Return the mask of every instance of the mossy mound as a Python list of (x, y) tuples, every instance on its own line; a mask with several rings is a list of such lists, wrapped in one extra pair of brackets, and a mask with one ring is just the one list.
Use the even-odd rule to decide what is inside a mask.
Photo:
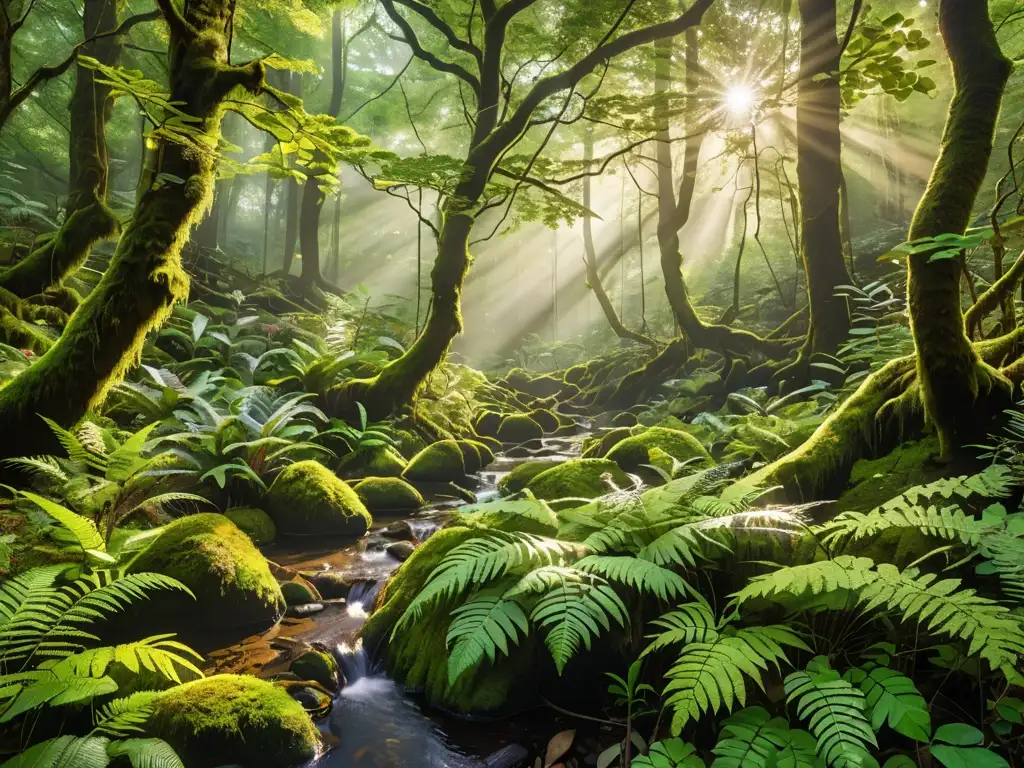
[(453, 438), (437, 442), (428, 446), (411, 459), (403, 474), (404, 478), (411, 482), (454, 482), (462, 480), (466, 475), (466, 468), (461, 447)]
[(286, 603), (289, 607), (298, 605), (302, 605), (320, 601), (322, 597), (313, 585), (301, 577), (296, 577), (298, 578), (279, 584)]
[(497, 437), (502, 443), (519, 444), (544, 437), (544, 430), (537, 422), (528, 415), (516, 413), (507, 415), (502, 419), (497, 432)]
[(562, 392), (569, 388), (574, 388), (561, 379), (549, 374), (544, 374), (532, 377), (524, 370), (519, 367), (510, 371), (505, 380), (508, 386), (512, 389), (526, 394), (536, 398), (545, 398)]
[(592, 499), (609, 493), (613, 490), (603, 475), (610, 475), (611, 483), (620, 488), (628, 488), (633, 484), (627, 474), (613, 461), (606, 459), (577, 459), (563, 462), (536, 475), (526, 486), (537, 498), (545, 500), (561, 499), (571, 497)]
[(338, 685), (340, 673), (337, 662), (330, 653), (315, 648), (311, 648), (297, 657), (290, 664), (289, 670), (303, 680), (316, 682), (331, 690), (335, 690)]
[(317, 731), (304, 709), (283, 688), (250, 676), (218, 675), (168, 690), (157, 698), (147, 728), (148, 734), (168, 741), (188, 768), (214, 768), (221, 765), (241, 764), (249, 768), (281, 768), (300, 765), (316, 756), (319, 740)]
[(425, 503), (424, 498), (416, 489), (403, 479), (394, 477), (385, 477), (381, 478), (366, 478), (355, 485), (353, 489), (371, 513), (399, 512), (420, 509)]
[(617, 427), (630, 427), (635, 426), (638, 422), (637, 415), (626, 410), (615, 415), (612, 420), (612, 424)]
[(362, 634), (365, 646), (382, 648), (386, 668), (392, 678), (410, 690), (421, 691), (430, 704), (462, 713), (481, 714), (507, 711), (522, 704), (524, 689), (536, 684), (536, 673), (530, 671), (535, 660), (536, 632), (511, 649), (511, 656), (500, 655), (494, 663), (481, 664), (465, 673), (452, 686), (448, 680), (448, 650), (445, 639), (452, 619), (446, 606), (429, 608), (415, 626), (415, 631), (400, 632), (389, 638), (392, 629), (416, 595), (420, 592), (434, 568), (454, 547), (469, 540), (478, 532), (476, 526), (460, 525), (449, 526), (437, 532), (416, 549), (388, 581), (378, 597), (376, 609), (363, 627)]
[(930, 437), (919, 441), (903, 443), (890, 454), (874, 460), (862, 459), (856, 462), (851, 471), (849, 489), (839, 497), (840, 512), (852, 511), (867, 512), (900, 494), (912, 486), (929, 483), (942, 477), (960, 474), (948, 465), (940, 465), (931, 459), (938, 451), (938, 438)]
[(274, 522), (267, 513), (260, 509), (249, 507), (236, 507), (226, 510), (225, 516), (233, 522), (236, 526), (250, 537), (255, 544), (264, 545), (273, 542), (277, 534), (277, 529)]
[(474, 430), (480, 435), (492, 437), (495, 437), (502, 419), (502, 414), (496, 412), (491, 410), (484, 410), (477, 413), (473, 421)]
[(542, 459), (533, 461), (528, 461), (518, 465), (498, 482), (498, 490), (504, 494), (511, 494), (523, 490), (533, 478), (545, 471), (559, 465), (563, 461), (558, 459)]
[(594, 437), (584, 441), (582, 458), (603, 458), (616, 445), (632, 435), (631, 427), (619, 427), (603, 433), (600, 437)]
[(479, 471), (482, 465), (482, 459), (481, 454), (478, 448), (467, 440), (456, 440), (457, 443), (462, 453), (464, 467), (467, 475)]
[(357, 494), (342, 480), (324, 466), (312, 460), (305, 460), (289, 465), (275, 479), (265, 498), (266, 511), (274, 520), (280, 533), (363, 536), (372, 523), (372, 517)]
[(655, 446), (681, 462), (695, 458), (703, 460), (695, 463), (706, 466), (712, 463), (710, 455), (698, 439), (683, 431), (660, 427), (651, 427), (638, 434), (626, 438), (616, 443), (605, 456), (624, 470), (631, 472), (637, 471), (641, 465), (650, 463), (649, 452)]
[(549, 409), (543, 408), (532, 410), (528, 415), (541, 426), (545, 433), (551, 433), (557, 431), (562, 425), (557, 415)]
[(194, 593), (195, 601), (178, 592), (160, 593), (134, 607), (135, 621), (145, 625), (148, 635), (159, 631), (180, 631), (182, 627), (196, 627), (203, 631), (219, 632), (238, 628), (243, 632), (271, 626), (285, 610), (285, 601), (265, 559), (252, 542), (232, 521), (223, 515), (208, 513), (181, 518), (169, 524), (161, 535), (127, 567), (130, 573), (154, 572), (177, 578)]
[(338, 474), (343, 477), (353, 479), (367, 477), (400, 477), (407, 465), (406, 460), (397, 452), (389, 446), (385, 445), (364, 446), (355, 451), (342, 457), (338, 464)]

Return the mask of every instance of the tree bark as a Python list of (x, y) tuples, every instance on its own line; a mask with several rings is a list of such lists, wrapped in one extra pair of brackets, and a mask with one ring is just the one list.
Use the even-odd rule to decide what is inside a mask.
[[(286, 276), (290, 273), (299, 236), (300, 200), (300, 190), (298, 182), (292, 178), (285, 180), (286, 191), (285, 195), (286, 207), (284, 252), (283, 257), (282, 270)], [(290, 73), (290, 84), (286, 89), (294, 95), (301, 95), (302, 89), (301, 73)]]
[[(164, 175), (145, 190), (100, 283), (76, 311), (62, 336), (40, 361), (0, 390), (0, 433), (19, 436), (0, 445), (0, 456), (29, 455), (51, 451), (53, 438), (38, 416), (42, 413), (69, 428), (97, 403), (137, 360), (147, 333), (165, 320), (175, 302), (188, 296), (188, 278), (179, 259), (182, 245), (211, 202), (214, 182), (214, 156), (166, 139), (157, 139), (158, 171)], [(233, 4), (228, 0), (192, 0), (181, 13), (169, 0), (160, 0), (160, 7), (168, 23), (170, 99), (186, 113), (198, 119), (196, 127), (215, 139), (219, 136), (223, 102), (230, 90), (240, 86), (258, 94), (264, 86), (264, 67), (259, 62), (237, 67), (228, 64), (225, 30), (230, 29)], [(175, 177), (185, 179), (184, 185), (162, 180)]]
[[(927, 188), (912, 218), (908, 240), (948, 233), (963, 233), (970, 222), (973, 204), (984, 179), (992, 149), (1003, 92), (1013, 66), (1000, 51), (986, 5), (975, 0), (941, 0), (938, 7), (939, 27), (952, 67), (954, 89), (939, 150)], [(930, 251), (908, 256), (908, 299), (911, 327), (916, 347), (917, 373), (926, 416), (937, 428), (943, 458), (948, 456), (976, 427), (979, 418), (971, 404), (992, 390), (1006, 391), (1010, 383), (993, 369), (981, 362), (965, 331), (960, 292), (960, 263), (957, 257), (930, 262)]]
[(810, 316), (808, 336), (802, 355), (805, 359), (814, 353), (833, 354), (846, 339), (850, 325), (849, 311), (845, 298), (836, 296), (836, 286), (850, 283), (851, 279), (843, 257), (844, 251), (840, 228), (840, 198), (843, 182), (841, 162), (840, 121), (841, 93), (834, 73), (838, 71), (841, 52), (836, 33), (836, 0), (799, 0), (802, 28), (796, 114), (797, 130), (797, 177), (801, 216), (800, 251), (805, 273)]

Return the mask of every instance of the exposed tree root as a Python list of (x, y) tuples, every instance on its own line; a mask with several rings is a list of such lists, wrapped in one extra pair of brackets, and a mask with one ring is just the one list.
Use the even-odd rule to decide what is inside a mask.
[(964, 321), (968, 337), (975, 338), (985, 317), (1003, 305), (1007, 298), (1011, 296), (1016, 287), (1024, 276), (1024, 250), (1011, 267), (983, 293), (979, 296), (977, 300), (967, 311), (964, 316)]

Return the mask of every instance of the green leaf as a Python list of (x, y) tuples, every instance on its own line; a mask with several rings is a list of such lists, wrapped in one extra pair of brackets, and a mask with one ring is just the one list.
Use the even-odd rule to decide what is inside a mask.
[(942, 725), (935, 731), (934, 740), (957, 746), (980, 746), (984, 741), (984, 734), (974, 726), (960, 723)]
[(696, 748), (691, 744), (684, 742), (678, 738), (672, 738), (652, 743), (648, 754), (635, 756), (630, 763), (630, 768), (705, 768), (705, 763), (696, 752)]
[(903, 674), (885, 667), (876, 667), (868, 671), (857, 669), (848, 671), (846, 678), (858, 686), (865, 695), (870, 713), (872, 726), (877, 732), (884, 723), (903, 735), (920, 742), (927, 743), (931, 736), (931, 722), (925, 699), (920, 695), (911, 679)]
[(970, 748), (942, 745), (933, 745), (930, 749), (931, 755), (946, 768), (1009, 768), (1010, 764), (1001, 756), (996, 753), (984, 748)]

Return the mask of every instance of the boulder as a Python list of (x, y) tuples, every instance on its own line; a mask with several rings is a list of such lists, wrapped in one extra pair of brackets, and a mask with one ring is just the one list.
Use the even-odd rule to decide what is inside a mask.
[(290, 606), (301, 605), (320, 601), (322, 597), (314, 585), (301, 577), (296, 577), (294, 580), (281, 583), (280, 585), (281, 591), (287, 605)]
[(272, 543), (276, 537), (278, 531), (274, 522), (262, 509), (250, 507), (234, 507), (226, 510), (225, 515), (257, 545), (263, 545)]
[(302, 680), (315, 682), (319, 683), (329, 690), (336, 690), (340, 679), (340, 673), (338, 665), (332, 654), (319, 648), (312, 647), (295, 658), (288, 669)]
[(301, 765), (316, 755), (319, 742), (318, 732), (300, 703), (294, 700), (285, 689), (254, 677), (235, 675), (218, 675), (179, 686), (160, 694), (155, 701), (152, 714), (146, 727), (147, 735), (165, 740), (189, 768), (211, 768), (231, 764), (241, 764), (249, 768), (284, 768)]
[(343, 477), (352, 479), (368, 477), (397, 477), (401, 475), (407, 464), (406, 460), (394, 449), (386, 445), (374, 445), (363, 447), (342, 457), (338, 465), (338, 474)]
[(515, 467), (506, 475), (499, 480), (498, 485), (499, 491), (504, 494), (511, 494), (521, 491), (537, 475), (562, 463), (560, 459), (541, 459), (521, 463)]
[(552, 433), (558, 430), (562, 425), (557, 415), (552, 410), (541, 408), (532, 411), (528, 414), (535, 422), (539, 424), (545, 433)]
[(616, 443), (605, 456), (627, 472), (636, 472), (642, 465), (650, 463), (650, 450), (656, 447), (680, 461), (686, 461), (693, 458), (699, 459), (698, 466), (708, 466), (713, 463), (710, 455), (697, 438), (683, 431), (662, 427), (651, 427), (635, 435), (630, 436)]
[(458, 482), (466, 476), (466, 470), (462, 450), (456, 440), (442, 440), (428, 446), (411, 459), (403, 474), (406, 480), (416, 483)]
[(372, 523), (372, 517), (355, 491), (323, 465), (311, 460), (305, 460), (289, 465), (277, 476), (265, 497), (266, 510), (276, 523), (279, 533), (290, 534), (363, 536)]
[(285, 610), (285, 601), (265, 559), (252, 542), (229, 518), (218, 514), (206, 513), (181, 518), (169, 524), (161, 535), (131, 562), (127, 570), (131, 573), (154, 572), (173, 577), (190, 589), (195, 596), (195, 600), (180, 592), (162, 592), (132, 606), (133, 621), (146, 627), (146, 635), (167, 631), (182, 633), (188, 640), (196, 630), (213, 634), (230, 633), (240, 638), (273, 625)]
[(576, 459), (563, 462), (536, 475), (526, 486), (538, 499), (553, 500), (571, 497), (591, 499), (608, 494), (613, 490), (609, 481), (619, 488), (627, 488), (632, 486), (632, 481), (618, 465), (607, 459)]
[(519, 444), (544, 437), (544, 430), (536, 421), (526, 414), (515, 413), (504, 416), (499, 426), (496, 437), (503, 443)]
[(403, 562), (409, 558), (415, 550), (416, 546), (413, 542), (405, 540), (406, 541), (396, 541), (390, 544), (386, 548), (387, 554), (399, 561)]
[(416, 510), (424, 506), (425, 502), (420, 492), (403, 479), (396, 477), (376, 477), (363, 479), (352, 488), (372, 514), (392, 512), (400, 512)]

